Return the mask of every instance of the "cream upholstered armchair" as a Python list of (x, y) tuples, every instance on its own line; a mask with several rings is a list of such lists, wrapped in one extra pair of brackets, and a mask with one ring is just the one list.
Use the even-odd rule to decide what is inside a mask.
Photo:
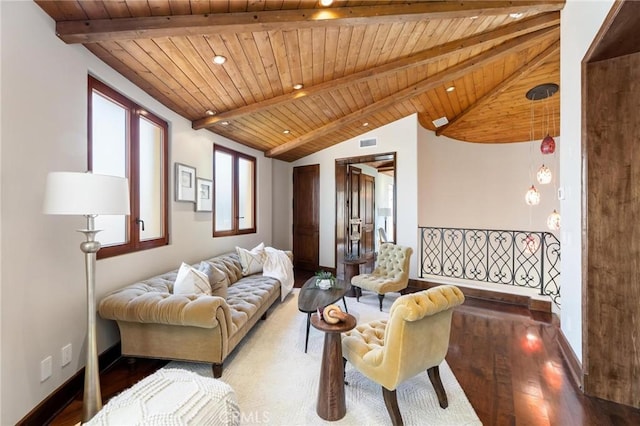
[(384, 294), (390, 292), (398, 292), (408, 287), (410, 258), (413, 251), (412, 248), (388, 243), (383, 243), (380, 247), (380, 251), (377, 258), (376, 267), (371, 274), (363, 274), (352, 277), (351, 282), (352, 286), (359, 287), (355, 290), (358, 302), (359, 301), (360, 293), (359, 289), (364, 289), (377, 292), (379, 299), (380, 309), (382, 312), (382, 303), (384, 298)]
[(397, 401), (396, 388), (404, 381), (426, 370), (437, 395), (440, 406), (445, 409), (448, 405), (448, 399), (440, 378), (439, 366), (444, 359), (448, 349), (452, 314), (452, 309), (464, 302), (464, 294), (454, 285), (444, 285), (418, 292), (401, 296), (392, 305), (388, 320), (378, 320), (357, 326), (354, 330), (345, 334), (342, 340), (342, 346), (344, 362), (349, 362), (366, 377), (381, 385), (385, 404), (394, 425), (403, 425)]

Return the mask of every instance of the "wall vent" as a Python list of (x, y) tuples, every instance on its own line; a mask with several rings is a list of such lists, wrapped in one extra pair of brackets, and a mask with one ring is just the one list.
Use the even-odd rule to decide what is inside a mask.
[(448, 119), (445, 117), (447, 116), (444, 116), (437, 119), (432, 121), (432, 122), (436, 128), (438, 128), (447, 124), (448, 124)]
[(376, 138), (372, 138), (370, 139), (364, 139), (360, 140), (360, 148), (362, 148), (373, 147), (377, 145), (377, 140)]

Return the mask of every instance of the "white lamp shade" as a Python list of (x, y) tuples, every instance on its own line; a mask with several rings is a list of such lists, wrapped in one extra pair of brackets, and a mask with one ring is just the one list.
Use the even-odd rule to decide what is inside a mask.
[(68, 172), (50, 172), (47, 178), (43, 210), (45, 214), (64, 215), (126, 215), (130, 214), (128, 178), (88, 173)]
[(389, 217), (392, 215), (392, 209), (390, 208), (379, 208), (378, 211), (378, 216)]

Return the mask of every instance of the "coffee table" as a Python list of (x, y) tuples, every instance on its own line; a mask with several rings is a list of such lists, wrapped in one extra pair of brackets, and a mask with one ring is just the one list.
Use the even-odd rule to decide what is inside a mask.
[(307, 351), (311, 314), (317, 311), (318, 308), (323, 308), (328, 305), (336, 302), (342, 299), (347, 314), (348, 310), (344, 296), (351, 287), (350, 283), (340, 280), (336, 280), (334, 286), (326, 290), (316, 287), (316, 277), (314, 276), (307, 280), (300, 290), (298, 297), (298, 310), (307, 314), (305, 345), (305, 354)]

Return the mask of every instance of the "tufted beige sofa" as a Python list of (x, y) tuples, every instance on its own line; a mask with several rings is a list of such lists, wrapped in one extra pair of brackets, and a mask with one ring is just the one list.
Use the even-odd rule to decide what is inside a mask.
[[(352, 277), (351, 282), (352, 286), (376, 292), (379, 298), (380, 309), (382, 312), (382, 304), (385, 293), (392, 292), (398, 292), (408, 287), (410, 260), (413, 251), (411, 247), (407, 247), (390, 243), (382, 243), (376, 263), (376, 267), (371, 274), (363, 274)], [(360, 292), (356, 290), (357, 299), (359, 302), (359, 296)]]
[(172, 294), (178, 269), (125, 287), (108, 294), (100, 302), (98, 311), (102, 318), (116, 320), (120, 331), (123, 356), (193, 361), (212, 363), (214, 377), (220, 377), (224, 360), (261, 317), (265, 318), (267, 310), (280, 296), (280, 283), (277, 279), (264, 276), (260, 273), (243, 277), (240, 261), (236, 253), (229, 253), (206, 260), (228, 275), (229, 283), (226, 299), (219, 296)]

